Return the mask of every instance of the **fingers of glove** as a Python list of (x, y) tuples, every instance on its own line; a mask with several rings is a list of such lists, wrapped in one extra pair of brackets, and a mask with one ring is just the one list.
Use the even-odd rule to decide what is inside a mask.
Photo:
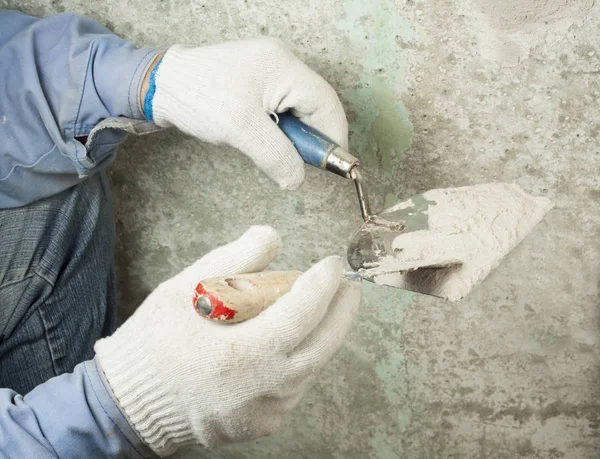
[(280, 105), (279, 111), (291, 110), (292, 114), (308, 125), (322, 132), (343, 148), (348, 150), (348, 124), (342, 104), (335, 90), (320, 76), (299, 60), (293, 70), (296, 77), (291, 80), (289, 92)]
[(285, 414), (294, 407), (289, 405), (286, 399), (273, 396), (263, 396), (254, 400), (251, 404), (243, 409), (252, 416), (248, 421), (247, 429), (248, 437), (244, 440), (249, 440), (272, 435), (276, 433), (280, 430)]
[(291, 354), (288, 359), (289, 377), (301, 378), (311, 376), (326, 364), (341, 346), (345, 337), (351, 326), (352, 321), (359, 309), (361, 293), (361, 282), (343, 279), (331, 303), (326, 315), (321, 322), (312, 332)]
[(235, 122), (238, 127), (233, 138), (232, 145), (250, 158), (254, 163), (283, 189), (296, 190), (303, 181), (305, 175), (304, 162), (289, 139), (271, 118), (268, 114), (259, 110), (255, 112), (251, 110), (246, 116), (242, 116)]
[(271, 306), (256, 317), (239, 325), (241, 329), (254, 336), (258, 337), (265, 342), (264, 346), (278, 350), (285, 353), (291, 352), (322, 320), (339, 285), (342, 274), (342, 262), (338, 256), (332, 256), (320, 261), (300, 276), (293, 285), (291, 291), (281, 297)]
[(296, 114), (294, 109), (292, 113), (299, 117), (301, 121), (323, 133), (339, 145), (345, 150), (349, 150), (348, 137), (348, 126), (345, 114), (343, 110), (339, 111), (324, 107), (311, 115), (306, 115)]
[[(270, 61), (273, 67), (273, 74), (266, 83), (266, 89), (263, 95), (263, 105), (265, 109), (279, 112), (290, 111), (304, 122), (322, 132), (344, 148), (348, 149), (348, 125), (343, 107), (335, 90), (319, 75), (294, 55), (292, 51), (280, 40), (269, 38), (262, 38), (255, 41), (255, 47), (267, 61)], [(263, 66), (261, 73), (266, 72)]]
[(304, 395), (307, 389), (314, 382), (314, 378), (306, 378), (302, 383), (290, 390), (284, 391), (282, 394), (266, 395), (256, 399), (252, 411), (254, 419), (257, 419), (257, 428), (255, 428), (256, 436), (266, 436), (271, 435), (279, 431), (282, 423), (286, 415), (296, 407)]
[(280, 430), (284, 415), (287, 411), (283, 405), (285, 401), (278, 397), (268, 396), (261, 396), (245, 403), (236, 408), (225, 413), (220, 428), (212, 430), (211, 435), (207, 436), (203, 439), (203, 444), (207, 447), (211, 448), (221, 446), (235, 442), (240, 442), (252, 440), (262, 437), (272, 435)]
[(188, 288), (194, 288), (199, 281), (210, 278), (240, 273), (262, 271), (280, 254), (281, 240), (277, 232), (271, 226), (252, 226), (239, 239), (212, 251), (187, 268), (174, 279), (185, 294), (189, 294)]

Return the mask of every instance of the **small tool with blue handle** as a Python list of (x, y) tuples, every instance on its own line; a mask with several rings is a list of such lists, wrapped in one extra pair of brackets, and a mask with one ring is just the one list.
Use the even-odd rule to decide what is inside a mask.
[(360, 170), (360, 161), (321, 132), (307, 125), (289, 113), (278, 114), (278, 125), (291, 141), (303, 160), (308, 164), (334, 173), (345, 178), (352, 179), (355, 184), (357, 192), (362, 216), (365, 222), (372, 225), (383, 226), (398, 231), (403, 229), (403, 222), (391, 222), (372, 214), (369, 205), (368, 197)]

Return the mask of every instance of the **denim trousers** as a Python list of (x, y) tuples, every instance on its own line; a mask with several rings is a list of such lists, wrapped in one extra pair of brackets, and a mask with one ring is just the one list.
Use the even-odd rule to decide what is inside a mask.
[(98, 339), (111, 334), (117, 326), (116, 293), (114, 261), (115, 225), (108, 181), (105, 173), (97, 173), (79, 184), (59, 194), (20, 208), (0, 210), (0, 388), (10, 388), (24, 395), (39, 384), (57, 375), (72, 371), (75, 365), (94, 356), (93, 346)]

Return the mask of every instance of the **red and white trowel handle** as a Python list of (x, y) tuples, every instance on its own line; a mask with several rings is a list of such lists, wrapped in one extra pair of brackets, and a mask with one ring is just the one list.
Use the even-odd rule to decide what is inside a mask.
[(240, 322), (253, 318), (273, 304), (277, 299), (289, 291), (296, 279), (300, 276), (301, 272), (297, 271), (273, 271), (267, 272), (241, 274), (210, 279), (200, 282), (196, 287), (193, 298), (193, 305), (196, 311), (204, 318), (228, 324)]

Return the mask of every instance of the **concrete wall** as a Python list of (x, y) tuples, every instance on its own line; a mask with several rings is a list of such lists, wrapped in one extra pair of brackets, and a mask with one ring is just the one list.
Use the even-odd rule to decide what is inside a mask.
[[(230, 0), (114, 0), (91, 2), (80, 0), (0, 0), (1, 5), (40, 15), (69, 10), (89, 15), (136, 43), (165, 47), (178, 42), (195, 45), (267, 34), (280, 37), (339, 91), (351, 124), (351, 147), (364, 161), (376, 208), (430, 188), (512, 180), (531, 193), (553, 198), (557, 206), (542, 223), (469, 298), (456, 304), (365, 283), (363, 307), (346, 343), (276, 437), (211, 452), (191, 450), (178, 458), (391, 458), (486, 457), (595, 458), (600, 456), (600, 316), (599, 312), (600, 134), (600, 4), (591, 0), (334, 0), (314, 1)], [(118, 263), (121, 307), (125, 316), (158, 284), (207, 251), (241, 234), (251, 223), (269, 223), (280, 231), (286, 244), (278, 268), (303, 268), (327, 254), (344, 254), (347, 237), (361, 221), (351, 183), (310, 169), (304, 186), (296, 193), (283, 193), (236, 151), (207, 145), (173, 131), (127, 141), (110, 172), (118, 205)]]

